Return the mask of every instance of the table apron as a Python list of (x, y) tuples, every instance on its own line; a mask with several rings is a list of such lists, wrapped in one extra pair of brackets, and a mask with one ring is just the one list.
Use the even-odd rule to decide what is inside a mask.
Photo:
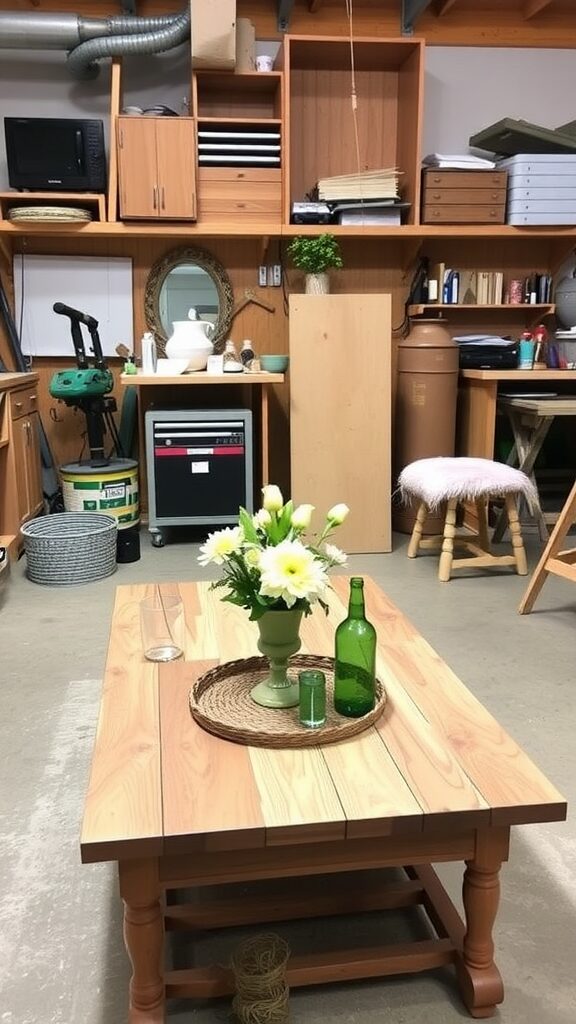
[(475, 855), (477, 830), (469, 830), (447, 834), (348, 840), (249, 850), (232, 850), (176, 856), (164, 856), (159, 859), (159, 884), (165, 888), (211, 885), (221, 883), (371, 869), (397, 866), (471, 860)]

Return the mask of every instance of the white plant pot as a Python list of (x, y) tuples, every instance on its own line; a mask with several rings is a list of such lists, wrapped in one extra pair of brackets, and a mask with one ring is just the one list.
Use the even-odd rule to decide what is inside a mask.
[(330, 292), (329, 281), (329, 277), (328, 273), (320, 273), (316, 274), (307, 274), (305, 277), (305, 294), (327, 294)]

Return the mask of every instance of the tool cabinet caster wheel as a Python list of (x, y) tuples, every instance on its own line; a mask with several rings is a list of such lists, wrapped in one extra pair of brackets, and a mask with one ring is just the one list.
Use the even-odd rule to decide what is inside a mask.
[(161, 533), (157, 532), (151, 533), (151, 538), (152, 546), (156, 548), (160, 548), (164, 546), (164, 539)]

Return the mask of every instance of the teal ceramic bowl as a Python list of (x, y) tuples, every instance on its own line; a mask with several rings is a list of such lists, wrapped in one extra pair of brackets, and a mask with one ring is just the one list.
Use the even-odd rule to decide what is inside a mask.
[(262, 371), (273, 373), (285, 373), (289, 364), (289, 356), (281, 354), (265, 354), (260, 356), (260, 363)]

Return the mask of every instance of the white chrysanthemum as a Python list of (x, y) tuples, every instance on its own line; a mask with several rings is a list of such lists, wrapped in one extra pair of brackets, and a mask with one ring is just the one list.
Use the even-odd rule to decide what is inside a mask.
[(296, 529), (305, 530), (310, 526), (312, 514), (314, 510), (315, 506), (308, 504), (300, 504), (293, 512), (291, 516), (291, 525)]
[(326, 556), (332, 565), (342, 566), (346, 564), (348, 555), (336, 546), (331, 544), (326, 544), (324, 550)]
[(327, 519), (335, 525), (341, 525), (350, 512), (349, 507), (344, 503), (339, 503), (330, 509), (327, 514)]
[(301, 598), (312, 603), (323, 596), (328, 581), (324, 566), (299, 540), (291, 541), (285, 540), (276, 546), (272, 546), (263, 550), (260, 560), (261, 583), (260, 588), (260, 595), (282, 600), (289, 609)]
[(253, 523), (256, 528), (266, 528), (271, 522), (272, 518), (270, 513), (266, 508), (262, 508), (256, 512), (253, 517)]
[(204, 566), (213, 563), (220, 565), (224, 563), (231, 554), (239, 550), (244, 539), (243, 531), (241, 527), (235, 527), (231, 528), (226, 528), (208, 535), (207, 541), (201, 546), (198, 558), (199, 563)]
[(263, 497), (263, 507), (270, 512), (279, 512), (283, 507), (283, 497), (278, 485), (269, 484), (264, 486), (262, 489)]

